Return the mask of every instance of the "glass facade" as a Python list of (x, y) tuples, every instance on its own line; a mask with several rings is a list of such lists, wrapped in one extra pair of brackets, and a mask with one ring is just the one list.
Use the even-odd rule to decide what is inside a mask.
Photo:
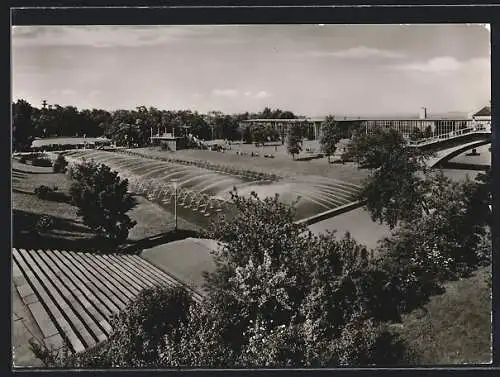
[[(448, 134), (463, 129), (473, 127), (473, 119), (369, 119), (361, 119), (354, 122), (359, 122), (361, 131), (368, 133), (376, 129), (394, 129), (402, 133), (404, 137), (408, 137), (417, 130), (428, 137)], [(271, 120), (260, 119), (254, 120), (243, 121), (247, 125), (266, 125), (274, 127), (282, 135), (287, 135), (290, 126), (303, 126), (305, 131), (304, 137), (311, 139), (317, 139), (321, 137), (321, 120), (300, 119), (282, 120)], [(338, 122), (350, 124), (355, 121), (347, 120), (338, 120)]]
[(435, 136), (441, 135), (467, 128), (472, 127), (473, 121), (466, 119), (444, 119), (440, 120), (418, 119), (411, 119), (407, 120), (366, 120), (362, 121), (368, 133), (369, 132), (375, 129), (394, 129), (402, 133), (404, 137), (408, 137), (417, 130), (423, 133), (423, 134), (430, 133)]

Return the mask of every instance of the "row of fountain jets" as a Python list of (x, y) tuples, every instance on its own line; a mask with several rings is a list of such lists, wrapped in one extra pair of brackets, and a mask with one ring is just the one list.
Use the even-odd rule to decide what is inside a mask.
[[(223, 207), (227, 205), (227, 201), (204, 193), (188, 189), (177, 183), (161, 181), (156, 179), (145, 179), (126, 172), (122, 171), (119, 173), (122, 179), (128, 179), (128, 191), (143, 195), (149, 200), (159, 202), (165, 205), (174, 204), (173, 201), (176, 201), (175, 206), (190, 209), (193, 213), (197, 213), (208, 218), (211, 214), (223, 211)], [(74, 163), (78, 163), (80, 159), (67, 155), (69, 162)]]
[(141, 180), (135, 177), (123, 177), (128, 179), (129, 185), (129, 190), (138, 194), (144, 195), (148, 200), (160, 202), (167, 206), (177, 200), (176, 206), (189, 209), (194, 213), (197, 213), (206, 217), (210, 216), (213, 212), (221, 212), (226, 202), (222, 199), (192, 190), (177, 186), (175, 184), (162, 182), (158, 180)]

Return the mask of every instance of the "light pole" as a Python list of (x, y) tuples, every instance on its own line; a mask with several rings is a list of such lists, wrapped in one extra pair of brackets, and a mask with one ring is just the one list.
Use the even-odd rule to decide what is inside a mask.
[(172, 180), (173, 185), (174, 189), (174, 219), (175, 223), (174, 230), (177, 231), (177, 182), (176, 180)]

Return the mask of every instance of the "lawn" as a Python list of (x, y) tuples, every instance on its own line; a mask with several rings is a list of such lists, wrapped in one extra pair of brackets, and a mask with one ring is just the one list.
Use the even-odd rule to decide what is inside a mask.
[(245, 155), (236, 154), (238, 146), (232, 146), (235, 148), (229, 151), (221, 152), (203, 150), (187, 149), (174, 152), (164, 151), (158, 148), (144, 148), (132, 149), (133, 152), (140, 153), (145, 156), (172, 158), (188, 161), (210, 162), (216, 164), (221, 164), (235, 169), (244, 170), (251, 170), (275, 174), (282, 177), (286, 176), (313, 175), (337, 179), (356, 184), (359, 184), (368, 176), (369, 172), (365, 170), (361, 170), (352, 164), (348, 163), (344, 164), (329, 164), (326, 157), (324, 158), (307, 161), (293, 161), (290, 155), (281, 154), (281, 158), (277, 153), (274, 159), (266, 158), (261, 155), (274, 152), (274, 147), (269, 146), (264, 148), (264, 154), (262, 148), (244, 145), (247, 148), (253, 148), (261, 154), (257, 157), (253, 157), (248, 153)]
[(492, 332), (491, 321), (491, 288), (486, 280), (491, 281), (491, 268), (482, 267), (471, 277), (447, 284), (445, 293), (432, 297), (430, 301), (426, 306), (427, 311), (424, 315), (420, 310), (410, 314), (404, 318), (400, 333), (409, 345), (416, 356), (419, 365), (487, 363), (491, 362), (491, 336)]
[[(13, 158), (12, 163), (12, 193), (14, 234), (13, 245), (19, 248), (46, 248), (76, 250), (95, 250), (100, 248), (95, 241), (94, 233), (85, 225), (77, 214), (77, 208), (69, 203), (68, 200), (40, 200), (34, 193), (35, 188), (41, 185), (45, 185), (50, 187), (57, 186), (59, 193), (68, 195), (71, 181), (65, 174), (55, 174), (50, 167), (37, 167), (21, 163)], [(142, 197), (136, 196), (137, 205), (129, 213), (130, 217), (136, 221), (137, 225), (131, 229), (129, 236), (129, 244), (134, 244), (142, 240), (170, 232), (174, 229), (174, 218), (172, 214)], [(34, 236), (32, 231), (36, 222), (41, 215), (51, 215), (54, 220), (54, 227), (40, 236)], [(178, 222), (179, 229), (194, 230), (198, 228), (179, 217)]]

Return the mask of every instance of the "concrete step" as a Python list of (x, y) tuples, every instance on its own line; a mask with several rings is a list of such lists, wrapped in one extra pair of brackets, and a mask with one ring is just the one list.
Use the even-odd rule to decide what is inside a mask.
[(152, 274), (151, 271), (154, 267), (153, 265), (145, 265), (139, 264), (134, 260), (138, 257), (135, 255), (123, 255), (121, 256), (113, 255), (109, 257), (116, 259), (116, 263), (121, 265), (125, 269), (133, 276), (143, 284), (149, 287), (166, 284), (163, 281)]
[(60, 252), (47, 251), (52, 259), (64, 270), (69, 274), (71, 273), (76, 279), (74, 280), (76, 284), (89, 294), (89, 292), (103, 304), (98, 306), (106, 318), (110, 318), (115, 313), (119, 313), (120, 307), (113, 303), (99, 287), (99, 285), (91, 279), (89, 279), (88, 275), (83, 274), (78, 267), (70, 264)]
[(59, 288), (61, 295), (70, 301), (72, 308), (97, 343), (106, 339), (108, 339), (103, 329), (100, 327), (99, 322), (102, 317), (98, 314), (99, 319), (94, 316), (96, 313), (91, 302), (84, 296), (80, 290), (76, 289), (76, 286), (66, 277), (43, 251), (33, 252), (32, 250), (32, 257), (36, 260), (37, 256), (40, 260), (39, 264), (43, 269), (45, 264), (46, 272), (50, 270), (50, 276), (53, 280), (53, 283)]
[(107, 255), (101, 254), (103, 255), (95, 255), (94, 257), (96, 261), (100, 261), (103, 265), (107, 266), (107, 268), (120, 282), (124, 286), (135, 296), (143, 289), (147, 286), (142, 283), (136, 276), (134, 276), (120, 264), (118, 260)]
[(40, 259), (33, 256), (27, 249), (23, 254), (25, 261), (29, 264), (33, 271), (41, 281), (44, 286), (73, 331), (83, 344), (85, 348), (93, 346), (97, 343), (73, 309), (73, 303), (64, 295), (68, 293), (63, 289), (57, 285), (59, 285), (54, 279), (55, 277), (48, 268), (42, 265)]
[(105, 284), (113, 291), (115, 295), (127, 303), (135, 297), (137, 292), (130, 287), (115, 270), (112, 266), (98, 259), (98, 255), (89, 253), (70, 253), (74, 258), (79, 260), (84, 263), (98, 275), (105, 280)]
[(79, 296), (83, 305), (92, 317), (93, 317), (104, 332), (109, 335), (112, 330), (107, 318), (112, 316), (112, 311), (102, 309), (106, 309), (102, 302), (88, 289), (85, 283), (81, 282), (77, 276), (70, 270), (68, 270), (64, 264), (60, 264), (56, 258), (52, 258), (52, 252), (45, 251), (46, 256), (51, 259), (54, 267), (54, 271), (60, 278), (72, 293)]
[(65, 311), (77, 331), (79, 336), (84, 342), (87, 347), (93, 347), (98, 341), (98, 337), (93, 333), (99, 329), (96, 329), (95, 321), (88, 315), (76, 296), (72, 295), (62, 281), (53, 271), (49, 259), (49, 264), (45, 263), (45, 258), (38, 253), (32, 250), (28, 250), (27, 252), (31, 257), (32, 259), (45, 274), (48, 280), (56, 291), (61, 296), (62, 300), (67, 307)]
[[(145, 288), (159, 285), (166, 286), (174, 286), (185, 285), (179, 280), (136, 255), (100, 254), (51, 250), (22, 250), (12, 249), (12, 279), (21, 297), (31, 312), (42, 332), (46, 346), (60, 348), (65, 342), (69, 345), (72, 352), (80, 352), (107, 339), (112, 333), (112, 317), (120, 311)], [(195, 300), (200, 300), (202, 295), (191, 289)]]
[(135, 264), (132, 259), (133, 256), (125, 255), (127, 256), (116, 256), (112, 255), (111, 258), (115, 259), (116, 263), (120, 264), (132, 274), (146, 286), (150, 287), (155, 286), (161, 284), (165, 284), (155, 279), (150, 276), (150, 268), (147, 268), (141, 265)]
[(110, 300), (121, 310), (125, 308), (126, 304), (129, 302), (129, 298), (116, 289), (114, 285), (110, 283), (106, 276), (103, 276), (102, 271), (96, 270), (93, 264), (87, 258), (84, 260), (77, 255), (78, 253), (63, 251), (59, 252), (65, 257), (85, 275), (88, 279), (93, 281), (106, 296)]
[(22, 250), (13, 249), (13, 256), (27, 279), (39, 298), (39, 302), (35, 302), (28, 306), (31, 312), (42, 332), (44, 338), (48, 338), (59, 333), (64, 337), (71, 348), (73, 352), (82, 352), (85, 348), (83, 344), (74, 332), (48, 292), (42, 284), (38, 277), (38, 273), (30, 268), (20, 254), (26, 251)]
[(165, 285), (173, 287), (173, 286), (177, 286), (181, 283), (177, 279), (158, 268), (149, 262), (145, 260), (139, 256), (130, 256), (130, 262), (134, 264), (138, 268), (148, 272), (147, 273), (150, 278), (151, 279), (159, 284)]

